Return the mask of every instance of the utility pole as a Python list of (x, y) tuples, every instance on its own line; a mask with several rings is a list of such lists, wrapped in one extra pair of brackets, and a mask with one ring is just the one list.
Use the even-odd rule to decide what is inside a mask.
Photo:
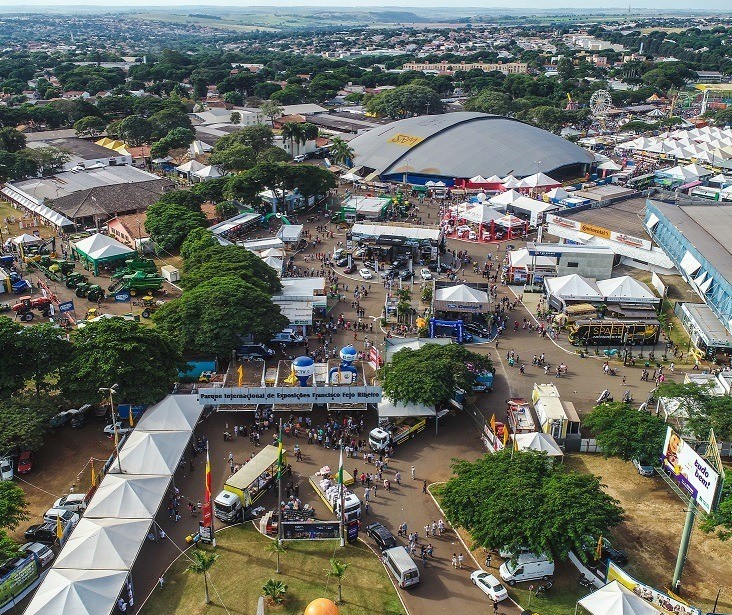
[(680, 544), (672, 583), (672, 590), (677, 594), (681, 583), (681, 578), (685, 564), (691, 535), (696, 515), (696, 505), (693, 498), (689, 498), (687, 513)]
[(277, 501), (278, 509), (278, 545), (281, 545), (283, 537), (282, 516), (282, 486), (283, 462), (282, 455), (283, 457), (282, 448), (282, 418), (280, 418), (279, 425), (279, 448), (280, 450), (278, 456), (278, 503)]

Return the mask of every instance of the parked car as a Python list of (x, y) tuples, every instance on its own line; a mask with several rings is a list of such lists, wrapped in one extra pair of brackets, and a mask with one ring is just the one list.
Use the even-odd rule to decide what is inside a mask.
[[(116, 430), (118, 435), (123, 435), (131, 432), (134, 428), (128, 425), (124, 425), (121, 421), (117, 421), (116, 424), (117, 429)], [(109, 424), (104, 427), (103, 432), (108, 435), (114, 435), (115, 431), (115, 424)]]
[(401, 280), (406, 280), (410, 279), (414, 277), (414, 272), (411, 271), (407, 269), (406, 269), (399, 272), (398, 277)]
[(18, 459), (16, 472), (19, 474), (27, 474), (32, 470), (34, 458), (33, 452), (30, 450), (24, 450), (20, 455)]
[(298, 345), (302, 344), (304, 340), (303, 336), (296, 332), (295, 330), (289, 328), (285, 329), (276, 335), (275, 334), (274, 338), (269, 342), (273, 344)]
[(432, 272), (428, 269), (430, 268), (422, 268), (420, 271), (420, 275), (423, 280), (429, 280), (433, 279)]
[(275, 351), (262, 344), (245, 344), (237, 347), (237, 355), (240, 360), (263, 360), (275, 356)]
[(377, 522), (371, 524), (366, 527), (366, 533), (375, 541), (378, 548), (383, 551), (397, 546), (397, 541), (393, 534), (383, 525)]
[(52, 549), (48, 546), (39, 542), (31, 542), (21, 545), (20, 550), (22, 551), (35, 554), (41, 567), (44, 567), (50, 564), (54, 560), (55, 555)]
[(654, 477), (654, 467), (651, 465), (641, 464), (638, 459), (633, 459), (632, 462), (635, 467), (640, 475), (647, 477)]
[(344, 268), (343, 273), (346, 274), (351, 274), (355, 272), (356, 272), (357, 268), (355, 264), (351, 264), (351, 265)]
[(14, 476), (13, 461), (11, 457), (2, 457), (0, 460), (0, 480), (12, 480)]
[(359, 274), (362, 278), (367, 279), (372, 279), (373, 275), (370, 269), (366, 268), (363, 268), (359, 270)]
[(340, 267), (345, 267), (348, 263), (348, 256), (346, 255), (347, 256), (342, 256), (336, 259), (335, 264)]
[(298, 155), (293, 158), (294, 163), (295, 162), (297, 163), (306, 162), (304, 161), (308, 158), (307, 157), (306, 155)]
[(74, 416), (71, 421), (70, 425), (72, 429), (77, 429), (81, 428), (88, 423), (91, 419), (91, 413), (86, 412), (84, 413), (79, 413)]
[(471, 575), (471, 581), (491, 599), (499, 602), (508, 598), (508, 593), (506, 589), (498, 579), (493, 575), (481, 570), (476, 570)]
[(57, 522), (57, 518), (61, 517), (61, 521), (64, 526), (68, 523), (71, 523), (74, 528), (80, 519), (80, 515), (69, 510), (61, 508), (50, 508), (44, 515), (44, 521), (46, 522), (55, 524)]
[(70, 422), (74, 415), (70, 410), (66, 410), (58, 413), (51, 418), (49, 422), (51, 427), (57, 427), (62, 426)]
[(485, 326), (477, 323), (468, 323), (464, 325), (464, 330), (475, 336), (483, 338), (489, 338), (491, 333), (489, 329)]
[(86, 498), (86, 494), (78, 493), (71, 493), (56, 500), (53, 505), (53, 509), (64, 509), (80, 514), (87, 508)]
[(30, 542), (37, 542), (46, 545), (51, 545), (55, 543), (57, 539), (56, 532), (56, 523), (43, 522), (45, 523), (31, 525), (24, 533), (24, 538)]

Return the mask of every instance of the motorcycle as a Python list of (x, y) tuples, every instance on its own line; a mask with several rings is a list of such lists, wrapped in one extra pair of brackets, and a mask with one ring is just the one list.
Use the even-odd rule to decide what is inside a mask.
[(600, 395), (596, 401), (597, 404), (608, 402), (612, 402), (613, 398), (610, 393), (608, 389), (605, 389)]
[(594, 585), (591, 580), (587, 578), (582, 574), (579, 579), (579, 585), (582, 587), (594, 587)]
[(626, 390), (623, 397), (623, 402), (626, 403), (632, 403), (633, 401), (633, 397), (630, 391), (631, 390)]

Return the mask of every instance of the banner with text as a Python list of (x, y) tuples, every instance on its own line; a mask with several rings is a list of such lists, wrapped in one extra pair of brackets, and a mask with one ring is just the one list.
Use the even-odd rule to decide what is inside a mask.
[(253, 387), (231, 388), (201, 388), (198, 392), (198, 400), (201, 404), (218, 405), (261, 404), (312, 404), (335, 403), (379, 403), (382, 399), (382, 388), (375, 386), (327, 386), (325, 387)]

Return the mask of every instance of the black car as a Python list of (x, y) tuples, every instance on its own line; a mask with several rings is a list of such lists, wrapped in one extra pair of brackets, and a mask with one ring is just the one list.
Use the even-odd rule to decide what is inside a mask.
[(76, 415), (70, 422), (70, 427), (73, 429), (79, 429), (86, 425), (91, 419), (91, 413), (87, 412), (83, 412)]
[(379, 522), (368, 525), (366, 528), (366, 533), (374, 540), (381, 551), (391, 548), (396, 547), (397, 543), (396, 539), (388, 529)]
[(412, 271), (407, 270), (403, 270), (399, 272), (398, 277), (401, 280), (405, 280), (410, 279), (414, 277), (414, 272)]
[(275, 355), (275, 351), (262, 344), (247, 344), (237, 347), (237, 357), (241, 360), (264, 360)]
[(336, 260), (336, 265), (342, 267), (347, 266), (348, 262), (348, 256), (344, 256)]
[(57, 539), (56, 532), (56, 524), (48, 522), (41, 524), (36, 524), (29, 527), (24, 534), (25, 539), (30, 542), (38, 542), (44, 544), (51, 545), (55, 543)]
[(477, 323), (468, 323), (464, 325), (464, 330), (470, 333), (475, 336), (483, 338), (490, 338), (490, 330), (485, 326), (481, 324)]

